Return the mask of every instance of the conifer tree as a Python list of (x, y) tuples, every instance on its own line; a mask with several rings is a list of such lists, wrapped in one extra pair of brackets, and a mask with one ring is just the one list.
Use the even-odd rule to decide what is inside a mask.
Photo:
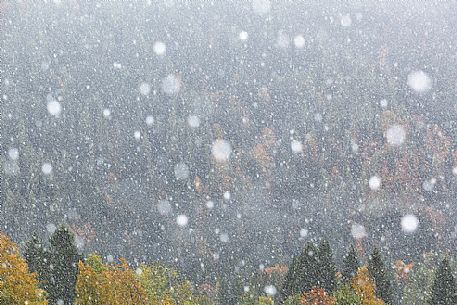
[(348, 282), (356, 275), (357, 271), (360, 266), (359, 259), (356, 251), (353, 245), (352, 244), (350, 248), (343, 260), (343, 264), (342, 273), (343, 281), (347, 283)]
[(43, 246), (42, 240), (35, 234), (33, 234), (31, 239), (26, 244), (24, 256), (27, 262), (29, 271), (31, 272), (35, 272), (40, 282), (40, 287), (47, 291), (49, 282), (50, 268), (49, 253)]
[(50, 280), (48, 290), (50, 303), (61, 303), (65, 305), (72, 304), (75, 296), (75, 288), (78, 271), (78, 261), (80, 260), (80, 256), (78, 253), (73, 234), (67, 228), (62, 226), (54, 232), (50, 239), (51, 248), (50, 259), (52, 266), (50, 270)]
[(382, 299), (387, 304), (393, 304), (393, 293), (391, 283), (388, 277), (388, 273), (387, 271), (380, 252), (379, 249), (375, 248), (372, 253), (368, 265), (368, 269), (371, 276), (374, 280), (376, 288), (376, 296)]
[(299, 256), (297, 262), (297, 276), (294, 282), (294, 292), (298, 293), (302, 293), (307, 292), (317, 285), (317, 258), (318, 252), (316, 247), (314, 243), (308, 242), (302, 252)]
[(444, 258), (440, 264), (435, 274), (434, 282), (432, 288), (432, 294), (430, 302), (431, 305), (453, 305), (457, 304), (457, 299), (456, 282), (450, 265), (448, 259)]
[(319, 246), (317, 260), (318, 258), (316, 272), (317, 270), (317, 286), (323, 289), (328, 293), (333, 292), (336, 287), (336, 269), (335, 264), (333, 261), (332, 253), (330, 245), (328, 241), (322, 241)]
[(315, 245), (311, 242), (308, 242), (300, 254), (296, 257), (293, 260), (286, 275), (284, 283), (281, 292), (281, 297), (283, 301), (287, 299), (290, 296), (297, 294), (301, 294), (308, 291), (312, 288), (317, 285), (317, 274), (316, 270), (317, 266), (317, 258), (318, 252)]
[(281, 291), (281, 298), (282, 300), (286, 300), (289, 296), (293, 295), (297, 292), (294, 285), (295, 281), (295, 278), (298, 276), (297, 271), (297, 262), (298, 258), (299, 257), (295, 256), (290, 264), (284, 280), (284, 282)]

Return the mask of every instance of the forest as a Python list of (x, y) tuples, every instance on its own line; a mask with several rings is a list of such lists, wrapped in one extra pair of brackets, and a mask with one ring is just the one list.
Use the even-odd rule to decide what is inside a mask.
[[(342, 304), (341, 298), (354, 298), (365, 304), (424, 304), (433, 300), (433, 287), (443, 287), (443, 299), (452, 300), (454, 256), (457, 245), (457, 49), (455, 9), (450, 1), (432, 1), (419, 5), (411, 0), (380, 4), (373, 1), (310, 2), (295, 0), (280, 2), (267, 0), (203, 1), (156, 0), (132, 1), (61, 0), (29, 1), (0, 0), (0, 228), (2, 232), (2, 258), (20, 266), (15, 269), (31, 290), (9, 287), (0, 276), (2, 301), (36, 296), (36, 302), (83, 304), (96, 299), (103, 304), (133, 299), (131, 304), (160, 302), (226, 304), (300, 302), (315, 298)], [(352, 246), (358, 260), (349, 277), (343, 266)], [(58, 251), (67, 251), (66, 256), (67, 266)], [(61, 267), (70, 273), (58, 274)], [(66, 291), (64, 299), (56, 291)]]
[[(94, 252), (85, 257), (78, 253), (73, 234), (68, 228), (61, 226), (54, 231), (48, 243), (44, 243), (35, 234), (26, 244), (24, 255), (20, 253), (19, 248), (8, 236), (0, 232), (0, 304), (20, 305), (71, 304), (79, 305), (96, 304), (195, 305), (228, 304), (253, 305), (364, 305), (409, 304), (452, 305), (457, 303), (457, 285), (453, 268), (455, 262), (447, 257), (442, 257), (429, 253), (419, 262), (406, 264), (399, 259), (391, 269), (377, 247), (366, 259), (362, 260), (355, 246), (350, 246), (341, 266), (335, 265), (330, 244), (324, 240), (317, 244), (308, 241), (301, 252), (287, 265), (263, 266), (246, 278), (229, 283), (222, 277), (214, 283), (193, 283), (181, 275), (179, 271), (159, 263), (141, 264), (134, 268), (123, 258), (115, 259), (110, 255), (104, 257)], [(227, 284), (236, 285), (236, 289), (226, 290)]]

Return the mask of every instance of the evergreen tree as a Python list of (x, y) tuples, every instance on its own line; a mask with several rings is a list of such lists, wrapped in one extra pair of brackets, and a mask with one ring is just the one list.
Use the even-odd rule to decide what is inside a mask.
[(294, 284), (295, 282), (295, 277), (296, 279), (298, 275), (297, 272), (297, 267), (298, 263), (297, 262), (298, 258), (299, 257), (295, 256), (292, 261), (292, 262), (289, 266), (288, 271), (286, 274), (283, 285), (281, 291), (281, 298), (284, 302), (289, 296), (295, 295), (296, 291)]
[(445, 257), (440, 264), (435, 274), (434, 282), (432, 288), (432, 296), (430, 302), (431, 305), (453, 305), (457, 304), (457, 299), (456, 282), (453, 273), (448, 261)]
[(318, 252), (315, 245), (311, 242), (308, 242), (300, 255), (294, 258), (285, 279), (282, 290), (282, 300), (286, 300), (290, 295), (300, 294), (307, 292), (313, 287), (318, 285), (317, 276), (317, 258)]
[(393, 304), (393, 295), (392, 286), (390, 281), (388, 277), (388, 274), (379, 249), (375, 248), (373, 251), (369, 260), (368, 267), (369, 273), (374, 280), (376, 288), (376, 296), (382, 299), (387, 304)]
[(317, 279), (317, 260), (318, 250), (313, 242), (308, 242), (302, 252), (298, 258), (297, 265), (297, 276), (294, 284), (296, 293), (302, 293), (307, 292), (311, 289), (318, 284)]
[(48, 290), (50, 303), (56, 303), (58, 302), (66, 305), (73, 303), (75, 295), (75, 288), (78, 270), (78, 262), (80, 259), (75, 243), (73, 234), (67, 228), (62, 226), (54, 232), (50, 239), (51, 249), (50, 259), (52, 266), (50, 270), (51, 277)]
[(318, 258), (316, 272), (317, 270), (317, 286), (323, 289), (328, 293), (333, 292), (336, 287), (336, 269), (335, 264), (333, 261), (332, 253), (330, 245), (328, 241), (322, 241), (319, 246), (317, 260)]
[(349, 250), (349, 251), (344, 258), (343, 261), (342, 276), (345, 283), (349, 282), (356, 274), (358, 269), (360, 266), (359, 259), (356, 251), (354, 246), (352, 244)]
[(50, 270), (49, 252), (44, 248), (41, 239), (35, 234), (33, 234), (31, 239), (26, 244), (24, 256), (27, 262), (29, 271), (37, 274), (38, 279), (40, 282), (40, 287), (47, 291), (49, 282)]

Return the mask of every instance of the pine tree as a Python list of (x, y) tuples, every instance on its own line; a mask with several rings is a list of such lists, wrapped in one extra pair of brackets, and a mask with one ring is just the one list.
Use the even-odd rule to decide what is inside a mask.
[(293, 295), (296, 293), (294, 284), (296, 276), (297, 277), (298, 276), (297, 271), (297, 263), (298, 257), (294, 257), (291, 264), (289, 266), (288, 271), (286, 274), (284, 282), (281, 291), (281, 298), (282, 300), (286, 300), (289, 296)]
[(35, 272), (40, 282), (40, 287), (47, 291), (48, 287), (50, 272), (50, 268), (49, 253), (43, 246), (43, 244), (36, 234), (33, 234), (31, 239), (26, 244), (24, 256), (27, 262), (28, 266), (30, 272)]
[(283, 285), (281, 298), (284, 301), (290, 296), (307, 292), (312, 288), (318, 284), (317, 277), (317, 258), (318, 252), (315, 245), (311, 242), (308, 242), (305, 247), (299, 255), (293, 259), (293, 261), (289, 268)]
[(358, 256), (354, 246), (352, 244), (349, 250), (349, 251), (343, 260), (343, 264), (342, 273), (343, 281), (347, 283), (348, 282), (355, 276), (360, 265)]
[(457, 303), (457, 299), (456, 282), (453, 273), (448, 261), (445, 257), (440, 264), (435, 274), (434, 282), (432, 288), (432, 296), (430, 302), (431, 305), (453, 305)]
[(49, 299), (51, 303), (63, 302), (64, 305), (72, 304), (75, 296), (75, 288), (78, 271), (78, 262), (80, 259), (75, 243), (73, 234), (67, 228), (62, 226), (54, 232), (50, 239), (51, 249), (50, 260), (52, 267), (50, 270), (50, 282), (48, 287)]
[(388, 274), (380, 252), (376, 247), (372, 253), (369, 261), (368, 268), (370, 274), (374, 280), (376, 288), (376, 296), (382, 299), (387, 304), (393, 304), (393, 293), (391, 283), (388, 277)]
[(317, 260), (318, 258), (316, 272), (317, 270), (317, 286), (323, 289), (328, 293), (333, 292), (336, 286), (336, 269), (335, 264), (333, 261), (332, 253), (330, 245), (328, 241), (322, 241), (319, 246)]

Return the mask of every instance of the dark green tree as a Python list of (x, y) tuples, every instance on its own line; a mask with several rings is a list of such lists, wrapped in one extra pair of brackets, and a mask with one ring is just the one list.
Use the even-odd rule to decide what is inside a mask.
[(317, 262), (318, 250), (314, 243), (308, 242), (305, 247), (301, 254), (299, 255), (297, 263), (297, 277), (295, 281), (296, 292), (302, 294), (300, 293), (308, 292), (312, 288), (318, 284), (317, 277)]
[(317, 269), (316, 267), (317, 275), (316, 273), (317, 286), (323, 288), (328, 294), (334, 291), (336, 287), (336, 268), (335, 264), (333, 260), (332, 253), (330, 245), (328, 241), (322, 241), (319, 245), (317, 259)]
[(31, 239), (26, 244), (24, 255), (28, 265), (29, 271), (36, 273), (40, 282), (40, 287), (47, 291), (49, 282), (50, 270), (50, 257), (49, 253), (46, 248), (44, 248), (42, 240), (35, 234), (33, 234)]
[(457, 304), (457, 299), (456, 282), (453, 273), (452, 269), (447, 258), (444, 258), (441, 262), (435, 274), (434, 282), (432, 288), (432, 294), (430, 302), (431, 305), (453, 305)]
[(295, 256), (289, 266), (288, 271), (286, 274), (283, 285), (281, 291), (281, 300), (286, 300), (288, 296), (294, 295), (297, 291), (297, 289), (295, 286), (295, 280), (298, 276), (297, 268), (298, 266), (298, 256)]
[(389, 279), (389, 276), (383, 260), (379, 249), (375, 248), (372, 253), (369, 260), (368, 265), (368, 269), (371, 276), (374, 280), (376, 288), (376, 293), (377, 297), (381, 298), (387, 304), (393, 304), (393, 294), (392, 285)]
[(317, 273), (318, 261), (318, 250), (313, 242), (308, 242), (301, 253), (295, 258), (290, 266), (283, 285), (281, 299), (286, 300), (289, 296), (309, 291), (313, 287), (318, 285)]
[(346, 256), (343, 258), (342, 277), (344, 282), (346, 283), (350, 281), (355, 275), (360, 265), (359, 259), (356, 251), (353, 245), (352, 244)]
[(68, 304), (72, 304), (75, 296), (75, 287), (78, 270), (78, 262), (81, 258), (78, 253), (73, 234), (66, 227), (62, 226), (54, 232), (50, 239), (50, 255), (52, 267), (50, 271), (51, 276), (48, 290), (49, 296), (49, 300), (51, 304), (59, 302), (66, 305)]

